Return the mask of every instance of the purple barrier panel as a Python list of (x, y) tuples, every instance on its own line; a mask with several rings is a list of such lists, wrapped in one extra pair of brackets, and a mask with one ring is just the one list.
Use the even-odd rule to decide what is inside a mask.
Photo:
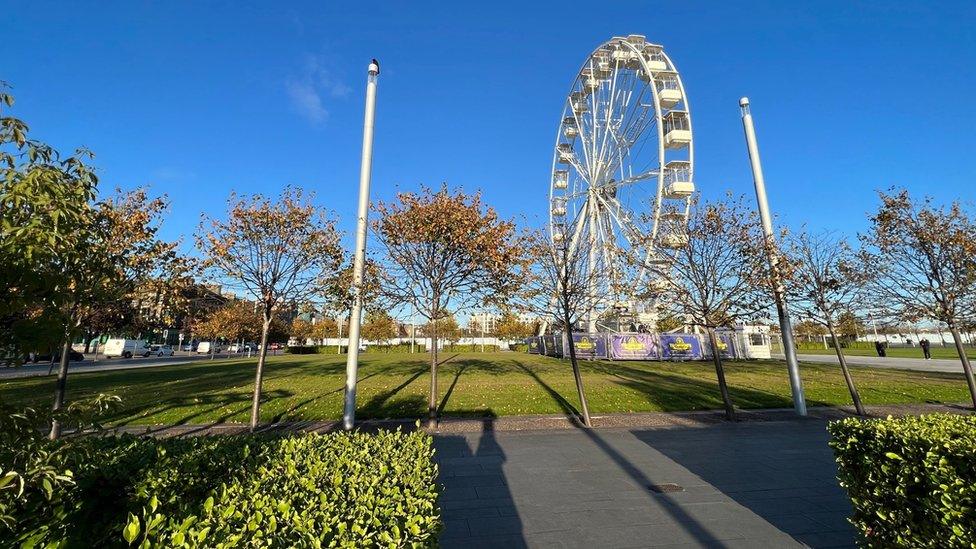
[(531, 354), (540, 354), (540, 337), (529, 337), (525, 339), (525, 343), (527, 344), (528, 348), (527, 352)]
[(590, 359), (599, 359), (608, 358), (607, 349), (606, 338), (601, 334), (573, 333), (572, 335), (575, 347), (577, 358)]
[(660, 348), (658, 336), (650, 334), (614, 334), (610, 336), (610, 350), (612, 358), (623, 360), (636, 360), (659, 359)]
[[(716, 331), (717, 341), (718, 347), (722, 358), (732, 359), (736, 357), (736, 352), (735, 333), (727, 331)], [(711, 358), (712, 354), (711, 345), (707, 335), (703, 336), (704, 357)]]
[(549, 356), (555, 356), (555, 338), (550, 335), (548, 336), (543, 336), (541, 341), (542, 347), (542, 354)]
[(565, 334), (561, 333), (554, 336), (554, 356), (562, 358), (566, 355), (566, 349)]
[(703, 358), (701, 344), (697, 336), (693, 334), (662, 334), (660, 337), (662, 354), (662, 358), (673, 360), (686, 360), (699, 359)]

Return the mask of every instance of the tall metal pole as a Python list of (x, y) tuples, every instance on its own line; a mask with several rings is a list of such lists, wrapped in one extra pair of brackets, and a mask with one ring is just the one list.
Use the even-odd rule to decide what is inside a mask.
[(762, 224), (766, 249), (771, 269), (775, 301), (783, 342), (783, 349), (786, 359), (795, 412), (801, 416), (807, 416), (806, 403), (795, 350), (793, 332), (784, 291), (778, 268), (779, 259), (766, 195), (764, 179), (753, 122), (747, 96), (739, 100), (747, 145), (753, 174), (758, 207)]
[(368, 73), (361, 166), (356, 241), (353, 276), (354, 301), (350, 316), (349, 339), (347, 350), (345, 400), (343, 423), (345, 430), (353, 429), (355, 418), (356, 394), (356, 386), (358, 374), (358, 358), (362, 310), (362, 293), (361, 288), (364, 270), (371, 167), (376, 88), (379, 71), (379, 64), (374, 58), (368, 68)]
[(415, 339), (416, 337), (414, 304), (411, 301), (411, 310), (410, 314), (411, 326), (411, 341), (410, 352), (413, 353), (415, 352)]

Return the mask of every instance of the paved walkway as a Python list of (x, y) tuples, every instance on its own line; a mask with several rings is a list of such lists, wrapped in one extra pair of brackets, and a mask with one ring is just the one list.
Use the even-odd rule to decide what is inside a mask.
[[(926, 360), (919, 358), (888, 357), (844, 355), (848, 363), (854, 365), (893, 369), (913, 370), (939, 372), (962, 373), (962, 366), (959, 360), (943, 359), (936, 359)], [(837, 355), (803, 354), (798, 354), (798, 360), (810, 362), (837, 363)], [(773, 355), (774, 359), (785, 359), (783, 355)]]
[[(440, 541), (444, 547), (798, 547), (854, 547), (855, 532), (845, 520), (852, 508), (835, 479), (836, 471), (823, 419), (800, 419), (788, 421), (754, 422), (687, 427), (509, 432), (494, 431), (488, 422), (481, 433), (441, 434), (434, 439), (444, 491), (440, 502), (446, 526)], [(677, 484), (681, 491), (657, 493), (649, 486)]]

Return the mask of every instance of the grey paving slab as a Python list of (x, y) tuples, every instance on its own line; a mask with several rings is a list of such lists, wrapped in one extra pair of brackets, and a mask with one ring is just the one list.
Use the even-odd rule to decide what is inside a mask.
[[(435, 434), (438, 461), (445, 489), (441, 509), (449, 526), (440, 542), (446, 547), (839, 547), (855, 544), (854, 529), (845, 521), (851, 507), (836, 481), (836, 469), (828, 446), (824, 420), (798, 420), (794, 421), (723, 424), (689, 428), (572, 431), (494, 432), (488, 423), (481, 433)], [(650, 484), (679, 483), (685, 490), (671, 493), (653, 493)], [(493, 471), (476, 474), (477, 469), (487, 463)]]

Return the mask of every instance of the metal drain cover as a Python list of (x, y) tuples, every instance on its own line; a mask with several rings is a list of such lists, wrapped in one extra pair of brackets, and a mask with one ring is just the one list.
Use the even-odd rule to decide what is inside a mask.
[(662, 484), (651, 484), (648, 488), (652, 491), (658, 493), (664, 493), (683, 492), (684, 488), (681, 486), (673, 483), (666, 483)]

